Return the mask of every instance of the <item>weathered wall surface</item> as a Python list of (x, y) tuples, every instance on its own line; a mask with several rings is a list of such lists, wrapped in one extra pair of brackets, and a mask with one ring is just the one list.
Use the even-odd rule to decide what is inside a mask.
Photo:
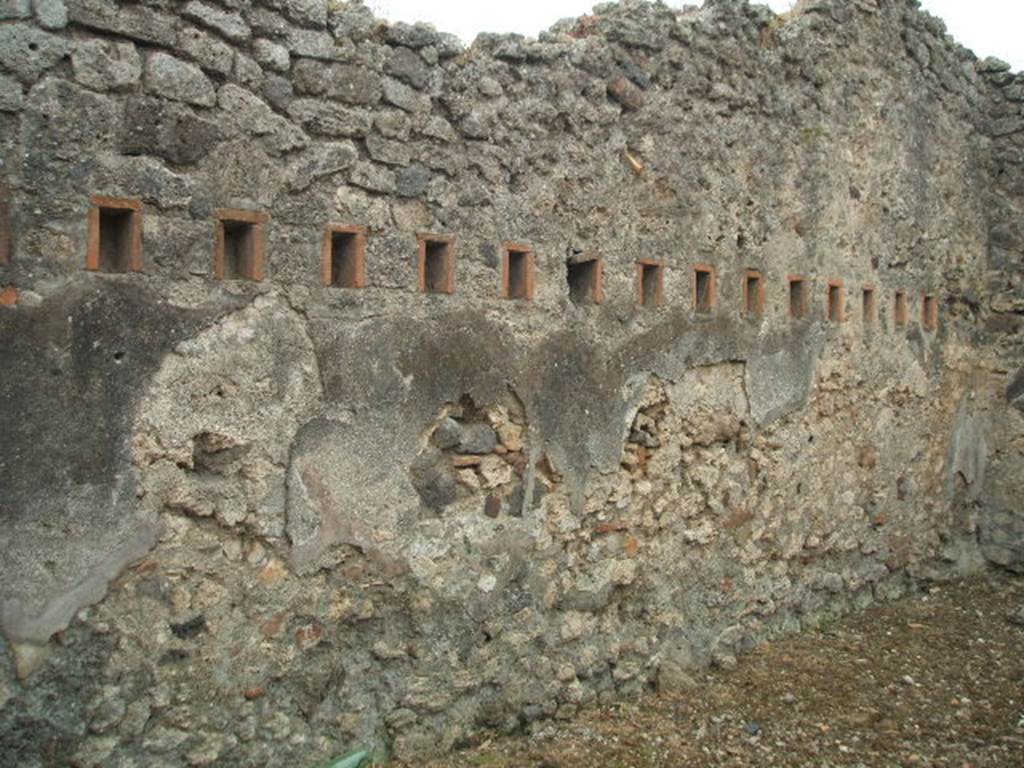
[[(513, 728), (652, 685), (683, 687), (694, 664), (727, 664), (757, 642), (957, 572), (1024, 563), (1020, 479), (1024, 474), (1024, 351), (1021, 347), (1024, 163), (1021, 78), (954, 45), (937, 22), (903, 0), (819, 0), (786, 17), (730, 0), (683, 12), (639, 3), (603, 6), (532, 41), (486, 35), (468, 50), (428, 28), (382, 25), (358, 4), (300, 0), (153, 2), (16, 0), (0, 5), (0, 187), (9, 257), (0, 267), (0, 625), (0, 764), (23, 765), (305, 765), (360, 743), (410, 756), (449, 748), (486, 728)], [(85, 271), (91, 195), (142, 199), (142, 273)], [(269, 213), (264, 280), (214, 280), (214, 210), (245, 209)], [(322, 285), (321, 236), (327, 222), (368, 227), (365, 289)], [(455, 293), (418, 292), (417, 231), (455, 236)], [(532, 302), (500, 299), (502, 242), (536, 248), (536, 291)], [(571, 302), (565, 261), (582, 253), (602, 258), (605, 302)], [(636, 306), (636, 260), (665, 262), (663, 306)], [(693, 265), (714, 266), (717, 300), (710, 314), (693, 311)], [(764, 317), (741, 316), (745, 270), (765, 275)], [(786, 278), (806, 277), (809, 317), (790, 319)], [(827, 281), (842, 279), (847, 308), (841, 323), (826, 317)], [(921, 323), (921, 295), (940, 298), (938, 329)], [(894, 324), (894, 291), (910, 297), (909, 323)], [(877, 320), (866, 321), (862, 287), (875, 286)]]

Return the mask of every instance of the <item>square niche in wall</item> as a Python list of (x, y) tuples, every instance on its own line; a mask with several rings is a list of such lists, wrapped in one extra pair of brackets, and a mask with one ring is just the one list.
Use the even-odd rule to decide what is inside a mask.
[(877, 316), (876, 292), (874, 286), (864, 286), (862, 290), (862, 305), (861, 309), (862, 315), (862, 320), (865, 325), (872, 325), (876, 322)]
[(938, 299), (933, 295), (925, 294), (922, 298), (922, 324), (925, 330), (930, 331), (935, 331), (938, 327)]
[(708, 265), (695, 265), (693, 269), (693, 305), (694, 311), (700, 314), (710, 314), (715, 307), (716, 297), (715, 271), (713, 267)]
[(214, 260), (214, 271), (216, 279), (262, 281), (265, 274), (265, 254), (266, 224), (269, 219), (267, 214), (255, 211), (231, 209), (217, 209), (215, 213), (216, 225), (216, 236)]
[(103, 196), (92, 196), (88, 219), (88, 246), (86, 264), (88, 270), (115, 273), (142, 271), (142, 201), (135, 198), (119, 198)]
[(827, 316), (829, 321), (835, 323), (842, 323), (844, 318), (845, 304), (845, 295), (843, 282), (839, 280), (830, 280), (827, 285)]
[(575, 304), (580, 305), (589, 303), (600, 304), (603, 300), (603, 266), (600, 258), (591, 254), (581, 254), (570, 257), (566, 263), (566, 275), (570, 300)]
[(503, 247), (502, 276), (502, 297), (509, 299), (532, 300), (534, 296), (534, 289), (535, 251), (529, 246), (520, 244), (506, 243)]
[(661, 306), (664, 302), (664, 263), (656, 260), (641, 259), (637, 264), (637, 302), (640, 306), (649, 307)]
[(904, 291), (896, 291), (894, 295), (893, 314), (895, 327), (903, 327), (907, 325), (908, 321), (908, 307), (907, 296)]
[(420, 292), (449, 294), (454, 293), (454, 275), (455, 271), (454, 238), (446, 235), (421, 234), (418, 238), (419, 244), (418, 264), (419, 288)]
[(796, 275), (790, 275), (788, 278), (788, 301), (789, 315), (791, 319), (801, 319), (806, 317), (807, 312), (806, 291), (807, 293), (806, 281), (802, 276)]
[(323, 242), (323, 284), (329, 286), (358, 289), (366, 287), (365, 264), (366, 236), (367, 229), (363, 227), (329, 224), (324, 231)]
[(765, 300), (765, 283), (763, 273), (753, 269), (747, 269), (744, 274), (743, 281), (743, 313), (745, 317), (755, 319), (763, 317)]

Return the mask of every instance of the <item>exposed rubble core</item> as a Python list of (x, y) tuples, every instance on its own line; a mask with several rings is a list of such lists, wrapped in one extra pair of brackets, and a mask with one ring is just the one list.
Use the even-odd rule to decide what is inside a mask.
[(316, 0), (21, 0), (0, 4), (0, 766), (310, 765), (359, 747), (416, 761), (494, 730), (509, 732), (653, 687), (683, 691), (697, 666), (728, 666), (763, 639), (799, 631), (940, 579), (993, 567), (1024, 571), (1024, 224), (1024, 78), (994, 59), (977, 60), (910, 0), (805, 0), (784, 16), (734, 0), (679, 11), (637, 0), (605, 5), (530, 39), (484, 34), (469, 48), (425, 25), (382, 24), (361, 3)]

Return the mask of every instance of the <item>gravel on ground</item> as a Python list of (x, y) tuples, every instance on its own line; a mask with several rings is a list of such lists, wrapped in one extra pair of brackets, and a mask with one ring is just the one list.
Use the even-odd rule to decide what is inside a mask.
[(749, 766), (931, 768), (1024, 768), (1024, 580), (995, 573), (956, 582), (935, 585), (922, 594), (894, 603), (876, 606), (816, 631), (762, 645), (731, 670), (712, 669), (694, 672), (692, 689), (682, 696), (646, 695), (642, 699), (589, 710), (569, 722), (549, 721), (536, 724), (532, 733), (492, 738), (435, 762), (423, 764), (432, 768), (509, 768), (528, 765), (543, 768), (652, 768), (694, 766)]

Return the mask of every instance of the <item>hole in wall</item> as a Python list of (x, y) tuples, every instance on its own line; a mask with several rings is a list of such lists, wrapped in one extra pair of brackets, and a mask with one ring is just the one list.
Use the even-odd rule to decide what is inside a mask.
[(506, 251), (505, 258), (505, 271), (506, 277), (505, 294), (506, 298), (513, 299), (529, 300), (533, 298), (533, 267), (534, 255), (532, 251), (525, 249), (509, 247)]
[(752, 318), (759, 318), (763, 316), (764, 302), (764, 279), (762, 273), (756, 270), (747, 270), (744, 275), (743, 290), (743, 312), (745, 316)]
[(714, 273), (712, 268), (698, 265), (694, 270), (694, 309), (697, 313), (708, 314), (712, 312), (714, 306), (715, 296)]
[(454, 293), (454, 265), (453, 244), (451, 240), (447, 238), (423, 237), (420, 244), (420, 290), (427, 293)]
[(224, 279), (240, 279), (255, 280), (257, 256), (256, 249), (256, 225), (252, 223), (226, 220), (222, 222), (224, 247), (223, 258), (223, 271)]
[(265, 225), (269, 217), (265, 214), (249, 210), (217, 209), (214, 212), (217, 229), (217, 236), (214, 259), (214, 269), (217, 279), (261, 281), (264, 277), (265, 245)]
[(362, 232), (351, 230), (334, 230), (327, 233), (327, 264), (329, 271), (327, 276), (329, 285), (345, 288), (361, 288), (365, 286), (365, 269), (364, 265), (365, 243), (365, 236)]
[(936, 297), (932, 295), (924, 295), (922, 298), (922, 324), (925, 329), (929, 331), (933, 331), (937, 329), (938, 323), (938, 303)]
[(806, 287), (804, 279), (799, 277), (791, 277), (789, 280), (789, 314), (792, 319), (799, 319), (805, 317), (806, 313)]
[(874, 324), (876, 317), (876, 299), (875, 290), (870, 287), (865, 287), (862, 291), (862, 318), (864, 323), (868, 325)]
[(130, 266), (131, 215), (130, 211), (100, 208), (100, 270), (107, 272), (127, 272)]
[(827, 301), (827, 315), (830, 322), (837, 323), (841, 323), (843, 319), (844, 309), (844, 296), (842, 283), (837, 281), (833, 281), (828, 284)]
[(141, 270), (141, 201), (134, 199), (94, 196), (91, 200), (92, 205), (89, 216), (89, 241), (86, 263), (88, 269), (112, 273), (122, 273)]
[(649, 307), (660, 306), (663, 302), (663, 283), (664, 267), (661, 263), (650, 261), (638, 263), (639, 278), (638, 295), (638, 303), (642, 306)]
[(567, 281), (569, 289), (570, 300), (575, 304), (579, 305), (599, 302), (600, 296), (600, 260), (595, 257), (585, 260), (568, 261), (567, 266)]
[(425, 512), (436, 514), (447, 513), (477, 515), (496, 520), (504, 516), (520, 517), (525, 509), (535, 509), (547, 491), (546, 479), (535, 475), (533, 494), (527, 504), (525, 497), (529, 464), (525, 443), (528, 431), (523, 406), (516, 395), (510, 391), (497, 402), (478, 404), (468, 394), (444, 407), (427, 432), (426, 443), (410, 466), (410, 477)]
[(893, 314), (894, 312), (894, 322), (897, 327), (901, 327), (906, 326), (908, 319), (907, 297), (905, 292), (901, 291), (897, 291), (894, 295)]

